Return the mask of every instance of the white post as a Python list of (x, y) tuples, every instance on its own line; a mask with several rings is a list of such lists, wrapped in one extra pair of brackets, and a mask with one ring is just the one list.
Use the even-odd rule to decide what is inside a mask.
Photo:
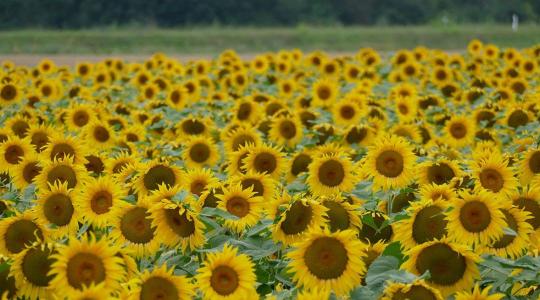
[(519, 19), (518, 15), (514, 13), (512, 16), (512, 30), (513, 32), (517, 32), (518, 30), (519, 23)]

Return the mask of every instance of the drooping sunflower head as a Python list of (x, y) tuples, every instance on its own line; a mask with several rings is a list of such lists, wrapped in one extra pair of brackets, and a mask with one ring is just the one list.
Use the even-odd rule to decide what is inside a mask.
[(34, 213), (28, 211), (21, 214), (2, 219), (0, 222), (0, 253), (7, 256), (19, 253), (25, 249), (29, 245), (39, 240), (43, 241), (48, 237), (48, 233), (45, 227), (34, 217)]
[(345, 295), (361, 282), (361, 276), (365, 271), (365, 266), (362, 260), (362, 256), (365, 245), (356, 238), (354, 231), (348, 230), (331, 233), (319, 230), (310, 233), (304, 240), (294, 244), (295, 249), (286, 255), (291, 260), (288, 267), (293, 274), (293, 279), (298, 285), (308, 289), (320, 289), (328, 291), (333, 291), (338, 295)]
[(365, 172), (369, 177), (373, 177), (373, 182), (374, 188), (379, 188), (385, 190), (392, 188), (397, 188), (404, 187), (411, 183), (415, 178), (414, 166), (416, 159), (411, 145), (404, 139), (394, 135), (389, 136), (382, 136), (375, 141), (368, 149), (368, 153), (365, 158), (364, 164)]
[(425, 281), (433, 287), (438, 289), (443, 297), (445, 297), (452, 293), (472, 287), (473, 283), (480, 275), (476, 264), (481, 258), (466, 245), (451, 242), (446, 239), (442, 239), (421, 244), (407, 251), (408, 259), (403, 265), (403, 268), (415, 274), (419, 275), (429, 271), (431, 276)]
[(137, 192), (141, 195), (146, 195), (153, 191), (157, 191), (162, 184), (168, 187), (172, 187), (180, 184), (181, 172), (177, 167), (164, 162), (151, 161), (142, 166), (140, 174), (134, 183), (134, 187)]
[(431, 184), (435, 185), (439, 185), (450, 184), (463, 175), (459, 166), (456, 161), (447, 159), (443, 159), (438, 161), (427, 161), (423, 163), (419, 164), (419, 183), (423, 185)]
[(15, 281), (19, 296), (23, 296), (31, 298), (48, 298), (52, 296), (51, 292), (48, 288), (50, 283), (54, 276), (49, 273), (54, 260), (52, 256), (55, 252), (55, 246), (52, 244), (40, 243), (34, 242), (24, 250), (15, 255), (11, 271), (14, 275)]
[(50, 141), (52, 136), (54, 135), (54, 130), (51, 126), (40, 125), (36, 126), (32, 126), (28, 129), (28, 133), (27, 138), (38, 153), (42, 152)]
[(179, 138), (186, 138), (201, 135), (206, 136), (211, 129), (213, 123), (209, 119), (205, 118), (200, 118), (194, 117), (190, 115), (190, 116), (181, 120), (179, 124), (176, 128), (176, 132)]
[(289, 161), (289, 166), (288, 177), (289, 181), (291, 181), (298, 177), (301, 174), (308, 171), (309, 166), (313, 160), (313, 154), (309, 151), (305, 150), (296, 153)]
[(312, 193), (319, 195), (326, 195), (335, 194), (341, 192), (348, 192), (352, 190), (357, 180), (352, 170), (353, 163), (348, 158), (337, 155), (323, 155), (323, 156), (314, 160), (308, 167), (309, 172), (308, 175), (307, 182)]
[(251, 299), (256, 295), (255, 286), (256, 277), (253, 270), (254, 266), (249, 257), (244, 254), (238, 254), (238, 249), (230, 246), (226, 244), (221, 252), (216, 252), (208, 254), (196, 277), (197, 283), (204, 296), (210, 299)]
[(291, 198), (276, 199), (277, 203), (273, 203), (277, 212), (271, 212), (270, 215), (275, 215), (275, 217), (280, 219), (274, 226), (272, 233), (274, 240), (282, 242), (285, 246), (299, 241), (309, 232), (321, 224), (325, 223), (324, 217), (327, 209), (317, 201), (310, 198), (305, 198), (298, 196), (296, 196), (287, 202), (280, 203), (280, 200), (285, 200)]

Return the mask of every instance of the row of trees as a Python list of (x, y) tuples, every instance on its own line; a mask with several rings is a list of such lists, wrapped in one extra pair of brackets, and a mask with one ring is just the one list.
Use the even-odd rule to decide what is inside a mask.
[(439, 21), (445, 19), (451, 22), (510, 22), (512, 14), (517, 14), (522, 21), (536, 22), (540, 21), (540, 0), (314, 0), (132, 0), (0, 0), (0, 28), (34, 27), (57, 28), (81, 28), (105, 26), (141, 24), (168, 27), (191, 25), (205, 25), (209, 24), (270, 26), (306, 24), (341, 24), (345, 25), (360, 24), (368, 25), (375, 24), (420, 24)]

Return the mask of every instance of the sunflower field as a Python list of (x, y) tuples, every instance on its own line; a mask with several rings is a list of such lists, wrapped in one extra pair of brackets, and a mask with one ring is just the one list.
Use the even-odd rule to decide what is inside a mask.
[(347, 56), (333, 56), (320, 51), (305, 53), (295, 49), (263, 54), (247, 59), (228, 49), (214, 59), (181, 62), (159, 53), (138, 64), (112, 58), (96, 63), (81, 62), (73, 67), (58, 66), (47, 58), (33, 68), (3, 61), (0, 71), (0, 293), (4, 299), (375, 299), (395, 300), (540, 299), (540, 45), (524, 49), (503, 48), (473, 40), (462, 54), (421, 47), (385, 54), (366, 48)]

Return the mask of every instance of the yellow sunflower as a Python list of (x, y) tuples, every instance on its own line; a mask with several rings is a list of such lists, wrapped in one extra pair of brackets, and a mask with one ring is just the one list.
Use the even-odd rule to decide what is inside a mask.
[(220, 201), (217, 207), (237, 217), (237, 219), (231, 219), (225, 220), (224, 225), (234, 231), (239, 233), (243, 232), (245, 228), (255, 225), (260, 220), (263, 208), (263, 198), (259, 196), (256, 196), (256, 192), (254, 192), (252, 186), (244, 190), (240, 183), (227, 187), (223, 187), (223, 195), (216, 195)]
[(315, 158), (313, 162), (309, 164), (307, 181), (310, 191), (316, 195), (329, 195), (338, 193), (351, 191), (355, 186), (357, 179), (353, 170), (353, 164), (350, 159), (339, 155), (326, 154), (319, 158)]
[(413, 152), (412, 146), (404, 139), (394, 135), (389, 136), (382, 136), (375, 141), (368, 149), (364, 162), (364, 171), (369, 177), (373, 177), (373, 187), (377, 189), (389, 190), (388, 189), (405, 187), (415, 180), (416, 174), (415, 168), (416, 158)]
[(402, 299), (421, 300), (425, 300), (429, 299), (434, 300), (444, 300), (439, 290), (430, 286), (423, 280), (416, 280), (415, 282), (407, 284), (408, 283), (391, 282), (386, 286), (382, 296), (379, 300), (391, 300)]
[(141, 166), (139, 175), (134, 180), (134, 188), (140, 196), (147, 195), (152, 192), (158, 190), (161, 185), (164, 185), (168, 187), (172, 187), (180, 184), (181, 173), (178, 167), (165, 162), (152, 161), (146, 163), (142, 166)]
[(115, 214), (115, 210), (121, 208), (120, 204), (123, 203), (123, 198), (127, 195), (127, 191), (115, 180), (109, 176), (103, 176), (101, 177), (89, 179), (78, 192), (76, 203), (76, 206), (83, 220), (99, 228), (102, 227), (109, 226)]
[(39, 156), (35, 154), (29, 154), (24, 157), (11, 173), (12, 177), (12, 181), (19, 190), (23, 189), (35, 182), (36, 176), (41, 173), (42, 169)]
[(340, 231), (349, 229), (358, 230), (362, 225), (358, 212), (360, 210), (360, 206), (353, 204), (348, 202), (340, 196), (335, 195), (328, 197), (321, 197), (319, 200), (324, 207), (326, 207), (326, 214), (327, 226), (331, 233), (332, 232)]
[(205, 166), (212, 167), (218, 162), (219, 156), (218, 149), (215, 143), (209, 138), (201, 136), (197, 136), (190, 139), (186, 142), (185, 147), (182, 153), (182, 157), (186, 166), (191, 168), (196, 167), (201, 167)]
[(521, 160), (519, 165), (519, 169), (520, 179), (522, 184), (526, 184), (530, 183), (535, 176), (540, 173), (540, 149), (536, 148), (531, 148), (526, 152)]
[(268, 175), (254, 172), (250, 171), (245, 174), (238, 175), (231, 177), (230, 183), (233, 185), (239, 183), (244, 190), (251, 188), (256, 196), (262, 197), (264, 201), (268, 201), (274, 198), (275, 191), (276, 181)]
[(247, 155), (243, 161), (243, 170), (248, 171), (254, 171), (259, 173), (263, 173), (267, 174), (273, 178), (278, 179), (282, 174), (284, 170), (285, 166), (284, 158), (280, 148), (271, 145), (263, 144), (263, 145), (252, 147), (250, 147)]
[(317, 230), (308, 234), (303, 241), (293, 244), (295, 249), (287, 254), (287, 258), (290, 259), (289, 266), (290, 272), (294, 273), (293, 279), (298, 285), (308, 289), (318, 289), (328, 291), (333, 291), (338, 295), (347, 295), (348, 292), (360, 284), (362, 275), (365, 271), (365, 267), (362, 258), (363, 250), (366, 246), (356, 238), (355, 232), (351, 230), (346, 230), (333, 233), (327, 231)]
[(48, 274), (54, 261), (52, 257), (55, 251), (53, 244), (34, 243), (14, 256), (14, 260), (10, 271), (14, 276), (17, 289), (17, 296), (29, 299), (50, 299), (56, 291), (50, 290), (49, 285), (54, 276)]
[(261, 139), (260, 135), (256, 129), (252, 127), (240, 126), (235, 129), (229, 133), (222, 137), (226, 151), (230, 153), (240, 150), (240, 148), (250, 145), (257, 146), (261, 143)]
[(293, 147), (297, 145), (301, 140), (303, 136), (303, 127), (301, 121), (297, 117), (286, 115), (279, 115), (279, 116), (272, 118), (269, 133), (269, 138), (277, 144), (281, 146)]
[(64, 136), (61, 134), (56, 134), (51, 137), (49, 142), (46, 146), (41, 153), (42, 159), (53, 161), (56, 159), (63, 159), (67, 157), (71, 158), (75, 164), (86, 163), (85, 157), (87, 153), (86, 152), (86, 148), (83, 142), (79, 138), (72, 136)]
[(196, 278), (199, 289), (203, 294), (205, 299), (213, 300), (226, 299), (239, 299), (254, 300), (259, 298), (255, 289), (256, 277), (254, 270), (254, 266), (249, 256), (242, 254), (238, 254), (238, 249), (226, 244), (221, 252), (209, 253), (202, 265), (199, 269)]
[(57, 182), (50, 186), (50, 190), (40, 190), (37, 196), (36, 206), (34, 209), (36, 212), (36, 216), (40, 223), (48, 225), (50, 228), (49, 232), (52, 238), (61, 238), (67, 235), (71, 235), (76, 233), (78, 228), (78, 212), (75, 206), (74, 191), (67, 188), (67, 183)]
[(475, 124), (471, 118), (464, 116), (452, 116), (450, 120), (446, 121), (444, 131), (444, 142), (453, 147), (458, 148), (464, 147), (468, 145), (472, 145), (476, 131)]
[(441, 200), (446, 201), (450, 201), (454, 200), (457, 196), (456, 192), (452, 186), (447, 184), (438, 185), (436, 184), (431, 184), (427, 185), (422, 185), (419, 190), (420, 199), (430, 199), (433, 201)]
[(462, 244), (454, 243), (446, 239), (442, 239), (421, 244), (409, 250), (405, 253), (409, 258), (404, 262), (401, 268), (409, 271), (416, 275), (420, 275), (428, 271), (430, 272), (430, 278), (425, 281), (433, 287), (439, 290), (442, 296), (445, 297), (452, 293), (468, 289), (472, 287), (475, 280), (481, 277), (476, 263), (480, 261), (480, 257), (467, 246)]
[(455, 160), (444, 159), (440, 159), (436, 161), (426, 161), (418, 165), (419, 172), (418, 176), (418, 180), (419, 184), (423, 185), (432, 184), (437, 185), (450, 184), (452, 183), (463, 175), (459, 165)]
[(67, 110), (65, 120), (66, 124), (71, 131), (75, 131), (79, 130), (83, 128), (87, 125), (90, 124), (96, 120), (96, 114), (91, 105), (85, 104), (79, 104), (74, 106)]
[(481, 189), (486, 190), (496, 195), (504, 198), (510, 195), (518, 186), (518, 181), (514, 175), (513, 167), (508, 166), (508, 161), (500, 154), (496, 152), (493, 152), (489, 155), (484, 155), (475, 161), (471, 167), (474, 179), (476, 180), (475, 185), (475, 189), (479, 190)]
[(459, 198), (457, 198), (450, 204), (453, 208), (447, 215), (448, 224), (447, 225), (449, 239), (473, 246), (485, 246), (499, 239), (503, 236), (505, 225), (504, 216), (501, 210), (503, 204), (501, 201), (494, 199), (490, 193), (485, 191), (479, 191), (473, 194), (466, 192), (462, 192)]
[(350, 125), (354, 125), (359, 123), (362, 117), (364, 117), (366, 112), (364, 107), (361, 106), (360, 101), (353, 101), (349, 98), (345, 98), (335, 103), (332, 107), (332, 112), (333, 120), (339, 125), (345, 126)]
[(41, 190), (47, 190), (49, 187), (57, 182), (63, 183), (67, 183), (67, 188), (71, 189), (79, 187), (86, 181), (88, 177), (85, 169), (82, 164), (75, 164), (70, 156), (60, 159), (56, 159), (53, 161), (45, 161), (41, 173), (35, 177), (36, 186)]
[(0, 254), (8, 256), (19, 253), (25, 249), (29, 245), (38, 240), (43, 241), (47, 238), (48, 235), (45, 227), (35, 218), (33, 213), (26, 211), (26, 212), (9, 217), (0, 220)]
[(328, 107), (334, 104), (334, 103), (339, 96), (339, 85), (336, 81), (329, 79), (320, 79), (313, 84), (311, 95), (313, 104), (317, 106), (324, 107)]
[(83, 237), (79, 239), (71, 237), (67, 245), (58, 245), (58, 251), (51, 256), (54, 261), (48, 274), (55, 277), (50, 282), (51, 288), (62, 291), (66, 297), (70, 298), (71, 294), (76, 294), (77, 290), (81, 291), (84, 287), (88, 287), (92, 284), (98, 284), (103, 283), (102, 287), (103, 291), (115, 291), (119, 288), (121, 283), (126, 279), (122, 264), (123, 264), (121, 257), (117, 256), (118, 248), (106, 239), (97, 240), (92, 237)]
[(162, 266), (155, 268), (151, 271), (146, 270), (146, 271), (142, 273), (140, 277), (136, 279), (135, 288), (129, 298), (134, 300), (139, 299), (191, 299), (195, 294), (195, 288), (186, 276), (173, 275), (173, 269), (168, 269), (166, 265), (162, 265)]
[(30, 143), (25, 140), (21, 139), (17, 137), (9, 137), (6, 141), (0, 144), (0, 165), (3, 170), (7, 170), (8, 172), (12, 172), (15, 168), (24, 158), (24, 157), (35, 153), (33, 148)]
[(85, 126), (84, 130), (84, 134), (87, 140), (88, 144), (99, 149), (106, 149), (112, 146), (116, 138), (116, 134), (108, 124), (104, 122), (100, 121), (95, 121)]
[(505, 295), (501, 293), (490, 293), (491, 286), (489, 286), (483, 289), (481, 289), (477, 282), (472, 291), (473, 292), (468, 292), (464, 291), (458, 292), (454, 295), (454, 299), (457, 300), (499, 300), (504, 299)]
[(3, 83), (1, 84), (0, 85), (0, 103), (4, 106), (11, 105), (11, 104), (19, 102), (22, 98), (24, 93), (21, 87), (12, 83)]
[(287, 180), (290, 182), (297, 178), (301, 173), (308, 172), (309, 166), (313, 160), (311, 151), (304, 149), (303, 151), (299, 151), (295, 153), (293, 157), (289, 161), (289, 168), (287, 174)]

